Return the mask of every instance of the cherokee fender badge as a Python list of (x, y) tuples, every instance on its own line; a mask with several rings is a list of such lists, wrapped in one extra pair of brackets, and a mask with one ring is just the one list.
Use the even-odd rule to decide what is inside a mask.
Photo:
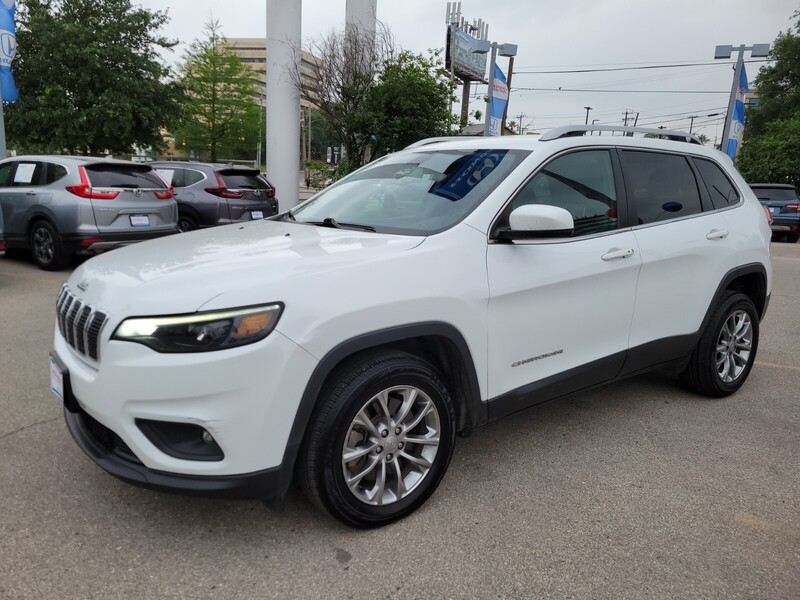
[(554, 356), (561, 354), (565, 351), (562, 349), (558, 349), (560, 350), (553, 351), (533, 357), (528, 358), (512, 363), (511, 368), (516, 367), (533, 362)]

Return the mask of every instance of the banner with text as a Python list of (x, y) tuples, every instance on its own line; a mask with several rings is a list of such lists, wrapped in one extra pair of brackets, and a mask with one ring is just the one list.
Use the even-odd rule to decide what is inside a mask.
[(502, 135), (501, 129), (503, 117), (508, 100), (509, 94), (506, 77), (498, 66), (495, 64), (494, 79), (490, 111), (490, 125), (489, 136), (497, 136)]
[(745, 97), (749, 89), (745, 67), (743, 64), (742, 67), (737, 94), (735, 100), (731, 126), (728, 140), (726, 142), (726, 152), (732, 159), (735, 158), (737, 152), (740, 146), (744, 127), (745, 115)]

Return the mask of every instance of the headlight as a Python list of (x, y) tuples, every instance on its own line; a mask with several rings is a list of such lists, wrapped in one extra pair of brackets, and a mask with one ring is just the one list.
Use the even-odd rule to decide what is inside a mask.
[(266, 337), (275, 327), (284, 306), (279, 303), (267, 305), (183, 315), (125, 319), (117, 328), (111, 339), (141, 343), (158, 352), (167, 353), (178, 353), (212, 351), (236, 347), (256, 342)]

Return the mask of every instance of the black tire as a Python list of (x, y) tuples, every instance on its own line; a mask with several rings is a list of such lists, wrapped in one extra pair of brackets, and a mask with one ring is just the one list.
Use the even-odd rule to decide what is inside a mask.
[[(711, 398), (719, 398), (727, 396), (738, 390), (746, 380), (756, 358), (759, 335), (759, 318), (758, 313), (752, 301), (747, 295), (736, 292), (729, 292), (723, 298), (714, 311), (693, 353), (687, 366), (680, 377), (682, 382), (688, 389)], [(723, 360), (726, 352), (718, 352), (718, 344), (723, 345), (723, 329), (731, 319), (735, 319), (736, 315), (746, 315), (751, 330), (748, 357), (737, 361), (729, 359), (728, 368), (723, 364), (724, 373), (718, 372), (718, 362)], [(736, 369), (743, 367), (739, 373), (729, 375), (732, 362)], [(727, 381), (725, 377), (731, 377), (732, 381)]]
[(797, 243), (800, 238), (800, 233), (796, 232), (786, 233), (786, 241), (790, 243)]
[(185, 213), (180, 213), (178, 220), (178, 227), (179, 231), (183, 233), (193, 231), (198, 229), (198, 224), (195, 218)]
[[(298, 461), (298, 478), (307, 497), (320, 508), (346, 525), (362, 528), (381, 526), (406, 516), (421, 506), (436, 489), (449, 465), (455, 442), (455, 414), (449, 393), (438, 370), (427, 362), (413, 355), (397, 351), (382, 351), (374, 354), (361, 355), (343, 365), (333, 376), (322, 392), (319, 404), (312, 417)], [(406, 424), (410, 427), (405, 431), (400, 427), (386, 437), (387, 432), (376, 414), (377, 432), (386, 439), (386, 448), (380, 445), (363, 457), (365, 461), (375, 460), (375, 487), (380, 469), (384, 469), (387, 491), (390, 486), (390, 478), (394, 478), (395, 490), (386, 492), (394, 498), (382, 505), (371, 504), (349, 488), (345, 480), (345, 472), (353, 463), (343, 461), (345, 442), (355, 434), (356, 418), (363, 409), (369, 415), (368, 407), (380, 393), (389, 390), (417, 389), (416, 399), (430, 408), (429, 399), (435, 408), (439, 442), (424, 474), (415, 472), (416, 466), (407, 459), (406, 451), (413, 453), (418, 446), (413, 442), (399, 443), (399, 449), (391, 450), (407, 434), (406, 440), (419, 439), (419, 427), (428, 427), (428, 420), (433, 413), (428, 409), (420, 409), (416, 414), (429, 414), (424, 423), (413, 427), (414, 413), (409, 421), (398, 418), (396, 425)], [(397, 407), (407, 396), (391, 396), (402, 392), (394, 391), (387, 395), (387, 405)], [(407, 478), (420, 478), (407, 488), (396, 483)], [(400, 475), (405, 468), (408, 475)], [(369, 481), (369, 476), (360, 481)]]
[(30, 236), (30, 247), (34, 262), (42, 269), (48, 271), (55, 271), (67, 268), (72, 254), (66, 250), (59, 234), (54, 226), (49, 221), (41, 220), (32, 225)]

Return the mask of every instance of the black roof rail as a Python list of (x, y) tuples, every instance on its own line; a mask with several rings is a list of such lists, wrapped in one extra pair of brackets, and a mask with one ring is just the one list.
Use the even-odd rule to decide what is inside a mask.
[(567, 137), (576, 137), (585, 135), (588, 132), (619, 132), (627, 136), (633, 136), (634, 133), (648, 134), (665, 138), (674, 141), (678, 141), (702, 145), (699, 139), (691, 133), (665, 129), (658, 129), (638, 127), (631, 127), (607, 125), (572, 125), (553, 129), (539, 137), (539, 141), (549, 141)]

